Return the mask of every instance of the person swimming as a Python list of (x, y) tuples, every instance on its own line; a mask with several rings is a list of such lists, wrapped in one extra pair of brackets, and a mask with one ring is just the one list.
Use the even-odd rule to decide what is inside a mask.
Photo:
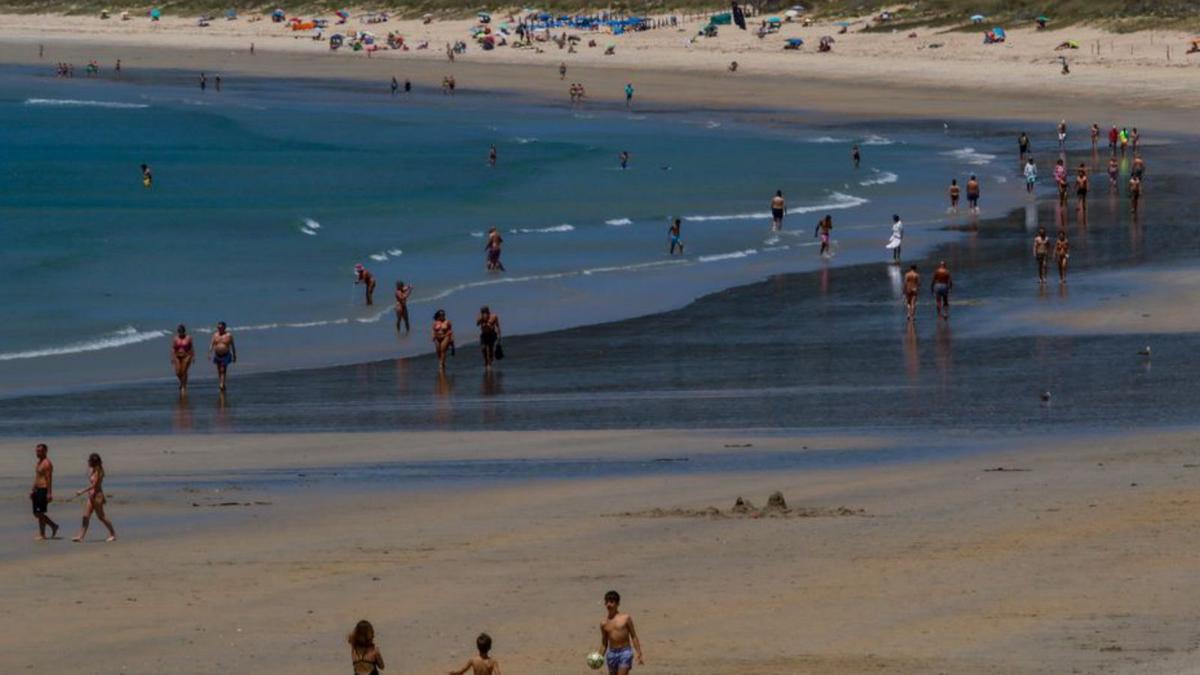
[(153, 179), (152, 174), (150, 168), (146, 163), (141, 164), (142, 180), (144, 187), (148, 188), (152, 186)]

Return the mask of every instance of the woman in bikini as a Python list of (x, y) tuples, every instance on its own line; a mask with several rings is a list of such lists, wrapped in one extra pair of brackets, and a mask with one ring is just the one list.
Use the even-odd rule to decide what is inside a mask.
[(374, 630), (372, 624), (365, 620), (360, 620), (356, 625), (353, 631), (347, 638), (351, 649), (352, 662), (354, 675), (379, 675), (379, 671), (386, 668), (380, 652), (374, 641)]
[(1069, 255), (1070, 247), (1065, 229), (1058, 232), (1058, 237), (1055, 243), (1054, 252), (1057, 264), (1060, 280), (1060, 284), (1065, 284)]
[(438, 309), (434, 316), (432, 328), (432, 339), (435, 345), (440, 371), (445, 372), (447, 355), (454, 353), (454, 337), (452, 324), (446, 317), (444, 310)]
[(93, 511), (110, 533), (106, 541), (111, 542), (117, 539), (114, 527), (105, 514), (104, 507), (106, 501), (103, 489), (103, 482), (105, 475), (101, 457), (97, 453), (93, 453), (88, 457), (89, 475), (89, 486), (74, 493), (78, 496), (87, 493), (80, 533), (71, 540), (77, 542), (82, 542), (86, 535)]
[(179, 395), (184, 398), (187, 394), (188, 373), (194, 359), (193, 339), (187, 333), (185, 325), (181, 324), (177, 326), (176, 336), (172, 341), (172, 361), (175, 373), (179, 382)]
[(480, 330), (480, 342), (485, 368), (490, 370), (495, 359), (496, 347), (500, 339), (500, 323), (498, 315), (491, 313), (489, 306), (483, 306), (480, 310), (476, 323)]

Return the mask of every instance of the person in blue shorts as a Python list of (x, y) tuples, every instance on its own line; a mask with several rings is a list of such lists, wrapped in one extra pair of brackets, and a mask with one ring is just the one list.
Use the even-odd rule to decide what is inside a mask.
[(604, 600), (607, 616), (600, 624), (602, 647), (609, 675), (627, 675), (632, 668), (635, 658), (638, 665), (644, 665), (643, 651), (635, 629), (632, 617), (628, 614), (619, 612), (620, 596), (614, 589), (605, 593)]

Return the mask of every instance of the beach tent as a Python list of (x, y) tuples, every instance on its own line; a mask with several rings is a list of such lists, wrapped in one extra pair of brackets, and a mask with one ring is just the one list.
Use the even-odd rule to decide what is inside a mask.
[(970, 20), (972, 23), (979, 24), (986, 20), (985, 16), (981, 14), (975, 14), (970, 17)]
[(715, 25), (732, 25), (732, 16), (731, 12), (725, 12), (710, 16), (710, 24)]
[(152, 21), (158, 21), (161, 17), (161, 10), (158, 8), (154, 8), (150, 10), (149, 15)]
[(801, 15), (801, 11), (794, 8), (784, 11), (784, 15), (786, 19), (791, 20)]
[(803, 46), (804, 42), (801, 38), (789, 38), (786, 42), (783, 49), (792, 50), (798, 50)]
[(995, 37), (997, 41), (1002, 41), (1006, 40), (1006, 34), (1005, 30), (1001, 27), (993, 27), (992, 32)]
[(235, 9), (230, 9), (226, 11), (225, 16), (227, 20), (235, 20), (237, 17), (237, 13)]
[(770, 17), (766, 20), (768, 24), (781, 24), (783, 20), (779, 17)]
[(279, 23), (284, 21), (286, 17), (283, 9), (277, 9), (272, 12), (271, 16), (272, 22)]
[(489, 23), (491, 20), (491, 15), (486, 12), (479, 12), (477, 16), (480, 23)]

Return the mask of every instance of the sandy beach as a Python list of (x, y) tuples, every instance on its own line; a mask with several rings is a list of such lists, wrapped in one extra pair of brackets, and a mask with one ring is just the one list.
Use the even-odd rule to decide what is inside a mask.
[[(1007, 442), (982, 452), (931, 462), (816, 471), (620, 479), (492, 482), (409, 491), (339, 479), (333, 474), (386, 462), (523, 457), (695, 457), (749, 444), (756, 453), (887, 447), (884, 438), (661, 432), (91, 438), (50, 441), (62, 498), (79, 483), (84, 452), (100, 451), (110, 470), (111, 513), (122, 539), (115, 543), (32, 542), (33, 525), (20, 498), (32, 457), (30, 441), (3, 441), (4, 551), (0, 574), (8, 581), (1, 644), (9, 672), (328, 672), (347, 667), (343, 635), (362, 616), (374, 621), (391, 672), (434, 673), (462, 660), (478, 630), (490, 631), (506, 672), (580, 673), (602, 612), (600, 597), (610, 586), (620, 589), (644, 636), (648, 673), (1181, 673), (1180, 660), (1196, 647), (1197, 512), (1194, 506), (1198, 431), (1132, 436)], [(794, 513), (753, 518), (728, 512), (739, 495), (761, 507), (772, 490), (781, 490)], [(70, 535), (79, 505), (58, 504), (51, 509)], [(266, 470), (279, 479), (264, 486), (246, 480)]]
[[(439, 87), (443, 76), (455, 75), (460, 90), (517, 92), (566, 101), (569, 81), (583, 82), (593, 104), (619, 104), (625, 82), (635, 81), (639, 106), (664, 108), (680, 104), (743, 109), (801, 109), (887, 117), (1067, 119), (1079, 122), (1136, 123), (1144, 128), (1189, 131), (1191, 121), (1181, 114), (1200, 103), (1200, 55), (1185, 55), (1192, 35), (1179, 32), (1138, 32), (1119, 35), (1084, 26), (1042, 31), (1012, 26), (1005, 44), (983, 45), (979, 33), (926, 29), (909, 32), (860, 32), (860, 22), (838, 40), (832, 53), (816, 53), (818, 37), (838, 32), (830, 23), (789, 24), (766, 38), (724, 26), (718, 37), (691, 40), (703, 23), (694, 19), (679, 26), (617, 36), (583, 33), (584, 42), (595, 38), (598, 47), (581, 46), (574, 55), (550, 43), (540, 43), (539, 50), (499, 47), (486, 53), (473, 44), (451, 64), (444, 55), (444, 45), (469, 38), (473, 20), (445, 20), (426, 25), (412, 19), (367, 25), (355, 11), (346, 25), (330, 25), (325, 35), (366, 30), (381, 37), (395, 31), (411, 45), (428, 42), (427, 51), (330, 52), (326, 42), (311, 40), (311, 31), (294, 33), (281, 24), (217, 18), (208, 28), (196, 27), (196, 19), (167, 16), (157, 23), (140, 16), (127, 21), (76, 16), (0, 15), (0, 62), (44, 65), (50, 70), (57, 61), (75, 62), (78, 68), (95, 58), (107, 73), (119, 57), (125, 69), (162, 68), (237, 74), (360, 79), (387, 85), (391, 77), (411, 78), (417, 87)], [(807, 43), (800, 52), (782, 50), (785, 40), (798, 37)], [(1067, 55), (1073, 69), (1069, 76), (1060, 75), (1059, 55)], [(1078, 42), (1080, 49), (1055, 52), (1055, 47), (1068, 39)], [(558, 64), (568, 64), (568, 81), (559, 81)], [(602, 54), (609, 43), (617, 46), (612, 57)], [(727, 69), (734, 59), (740, 66), (735, 74)]]

